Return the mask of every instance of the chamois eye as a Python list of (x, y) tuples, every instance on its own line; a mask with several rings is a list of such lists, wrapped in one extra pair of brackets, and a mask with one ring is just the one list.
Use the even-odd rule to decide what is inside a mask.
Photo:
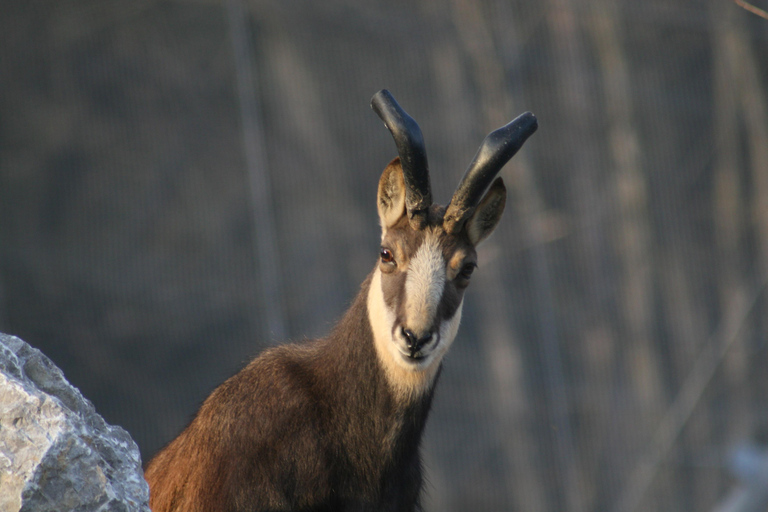
[(475, 263), (466, 263), (462, 268), (458, 275), (461, 279), (469, 280), (473, 272), (477, 266)]
[(382, 248), (380, 252), (380, 258), (383, 264), (384, 263), (389, 264), (393, 264), (395, 263), (395, 259), (393, 254), (391, 250), (384, 248)]

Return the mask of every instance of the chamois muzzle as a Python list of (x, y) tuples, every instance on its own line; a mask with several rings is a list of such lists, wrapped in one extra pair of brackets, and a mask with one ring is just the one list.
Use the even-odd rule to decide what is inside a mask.
[(461, 230), (465, 222), (472, 214), (482, 198), (484, 193), (500, 170), (517, 152), (528, 138), (536, 131), (538, 124), (536, 117), (531, 112), (526, 112), (509, 123), (486, 136), (453, 196), (446, 210), (444, 218), (444, 229), (450, 233), (456, 233)]
[(396, 101), (389, 91), (384, 89), (376, 93), (371, 99), (371, 107), (381, 119), (390, 132), (395, 142), (401, 162), (406, 189), (405, 205), (411, 222), (420, 225), (426, 218), (426, 213), (432, 202), (432, 198), (425, 144), (421, 130), (416, 121), (405, 112)]

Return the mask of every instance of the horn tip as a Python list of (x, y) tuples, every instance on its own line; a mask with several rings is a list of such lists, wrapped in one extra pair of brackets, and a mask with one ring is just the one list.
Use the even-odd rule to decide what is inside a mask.
[(529, 135), (533, 134), (538, 128), (538, 119), (532, 112), (528, 111), (520, 115), (514, 122), (520, 126), (524, 132), (525, 132)]
[(386, 89), (381, 89), (372, 96), (370, 103), (371, 108), (376, 109), (376, 104), (382, 102), (382, 101), (387, 102), (392, 102), (393, 98), (392, 94)]

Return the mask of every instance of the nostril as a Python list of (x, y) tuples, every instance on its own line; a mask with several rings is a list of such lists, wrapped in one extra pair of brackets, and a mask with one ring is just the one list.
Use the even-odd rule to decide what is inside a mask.
[(420, 338), (412, 331), (408, 329), (403, 328), (402, 333), (406, 340), (407, 347), (413, 352), (417, 352), (427, 343), (431, 340), (432, 334), (430, 333)]
[(417, 341), (417, 349), (420, 349), (429, 342), (432, 338), (432, 334), (428, 332), (428, 334), (421, 338)]
[(406, 340), (406, 343), (409, 349), (415, 349), (416, 345), (417, 345), (418, 341), (417, 337), (413, 331), (403, 328), (402, 333)]

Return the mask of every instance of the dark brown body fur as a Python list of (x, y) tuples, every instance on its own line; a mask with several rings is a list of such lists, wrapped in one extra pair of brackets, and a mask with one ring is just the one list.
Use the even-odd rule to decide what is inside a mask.
[(379, 366), (368, 319), (366, 303), (370, 276), (351, 307), (329, 337), (299, 345), (287, 345), (268, 350), (212, 393), (189, 426), (149, 463), (145, 476), (150, 485), (150, 504), (154, 512), (185, 511), (406, 511), (417, 510), (422, 479), (418, 447), (431, 402), (432, 390), (408, 403), (397, 403)]

